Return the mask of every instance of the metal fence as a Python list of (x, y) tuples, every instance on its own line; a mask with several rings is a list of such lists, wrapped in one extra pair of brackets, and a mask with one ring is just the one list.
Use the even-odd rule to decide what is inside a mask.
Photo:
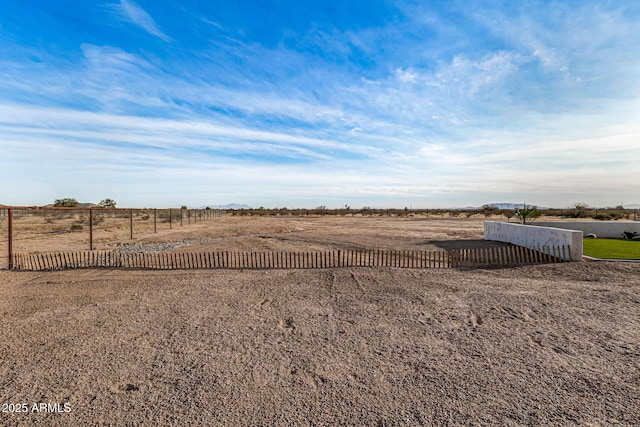
[[(135, 208), (56, 208), (2, 207), (0, 211), (0, 268), (12, 268), (14, 253), (37, 252), (68, 251), (105, 249), (114, 242), (121, 241), (189, 225), (213, 219), (225, 215), (226, 211), (217, 209)], [(6, 244), (2, 244), (6, 237)]]
[(211, 252), (159, 252), (128, 254), (114, 251), (61, 252), (44, 254), (20, 253), (13, 254), (12, 268), (18, 270), (38, 271), (86, 268), (121, 268), (171, 270), (176, 269), (311, 269), (349, 267), (443, 268), (475, 267), (482, 266), (505, 266), (565, 262), (561, 256), (570, 253), (569, 247), (561, 246), (542, 247), (536, 250), (515, 246), (466, 249), (457, 249), (446, 251), (386, 250), (342, 250), (295, 252), (270, 251), (256, 252), (223, 251)]
[[(13, 217), (18, 218), (28, 216), (29, 212), (29, 208), (11, 208)], [(5, 218), (7, 218), (9, 214), (9, 208), (0, 208), (0, 219)]]

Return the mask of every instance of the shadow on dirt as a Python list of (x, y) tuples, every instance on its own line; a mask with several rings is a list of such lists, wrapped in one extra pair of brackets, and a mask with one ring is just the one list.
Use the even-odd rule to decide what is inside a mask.
[(437, 247), (444, 250), (463, 249), (471, 249), (484, 248), (497, 247), (512, 246), (511, 244), (502, 242), (482, 240), (483, 239), (459, 239), (455, 240), (431, 240), (426, 243)]

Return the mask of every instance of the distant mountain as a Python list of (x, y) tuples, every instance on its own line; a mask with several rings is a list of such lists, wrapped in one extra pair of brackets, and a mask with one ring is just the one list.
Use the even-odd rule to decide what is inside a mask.
[(241, 204), (231, 203), (230, 204), (220, 205), (213, 205), (203, 206), (198, 209), (205, 209), (208, 207), (212, 209), (251, 209), (251, 206), (245, 204)]
[[(512, 210), (518, 208), (523, 208), (525, 204), (521, 203), (509, 203), (505, 202), (503, 203), (491, 203), (487, 205), (491, 206), (496, 207), (500, 209), (505, 209)], [(538, 206), (536, 207), (540, 210), (546, 210), (550, 208), (542, 206)], [(526, 206), (529, 207), (536, 206), (527, 202)]]

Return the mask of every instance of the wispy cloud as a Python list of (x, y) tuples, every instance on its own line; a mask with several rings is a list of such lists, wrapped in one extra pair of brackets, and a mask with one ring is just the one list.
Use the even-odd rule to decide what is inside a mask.
[(166, 42), (170, 41), (170, 38), (165, 34), (161, 30), (153, 19), (145, 10), (132, 0), (120, 0), (119, 9), (123, 16), (146, 31), (148, 33), (161, 39)]
[[(639, 8), (630, 2), (605, 5), (593, 1), (569, 8), (561, 2), (546, 2), (539, 8), (510, 4), (499, 8), (446, 5), (401, 6), (390, 20), (385, 13), (369, 22), (331, 21), (308, 25), (297, 19), (271, 22), (259, 13), (229, 16), (230, 12), (190, 6), (178, 12), (160, 3), (152, 12), (174, 38), (170, 39), (139, 4), (124, 0), (115, 7), (119, 21), (133, 22), (155, 38), (103, 33), (99, 18), (87, 38), (72, 38), (72, 47), (52, 55), (28, 40), (0, 44), (0, 120), (1, 174), (31, 172), (30, 189), (47, 184), (46, 203), (56, 189), (83, 190), (91, 201), (117, 186), (120, 200), (134, 204), (143, 194), (156, 204), (171, 203), (156, 186), (191, 199), (179, 203), (205, 204), (221, 197), (256, 205), (320, 205), (456, 206), (509, 200), (560, 206), (579, 201), (603, 205), (618, 204), (638, 187), (631, 175), (640, 161), (639, 140), (640, 88), (635, 84), (640, 64)], [(39, 61), (29, 62), (23, 44)]]

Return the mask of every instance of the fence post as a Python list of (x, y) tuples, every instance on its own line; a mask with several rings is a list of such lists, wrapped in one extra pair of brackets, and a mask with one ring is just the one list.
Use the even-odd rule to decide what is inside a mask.
[(9, 270), (13, 269), (13, 260), (12, 237), (12, 221), (13, 211), (10, 207), (7, 211), (8, 215), (8, 252), (9, 260), (8, 264)]
[(172, 210), (170, 207), (169, 212), (169, 217), (170, 229), (172, 229)]
[(133, 210), (131, 209), (129, 210), (130, 224), (130, 239), (133, 239)]
[(91, 207), (89, 210), (89, 226), (90, 234), (89, 238), (90, 250), (93, 250), (93, 210)]
[(154, 233), (157, 233), (157, 210), (158, 209), (154, 208)]

